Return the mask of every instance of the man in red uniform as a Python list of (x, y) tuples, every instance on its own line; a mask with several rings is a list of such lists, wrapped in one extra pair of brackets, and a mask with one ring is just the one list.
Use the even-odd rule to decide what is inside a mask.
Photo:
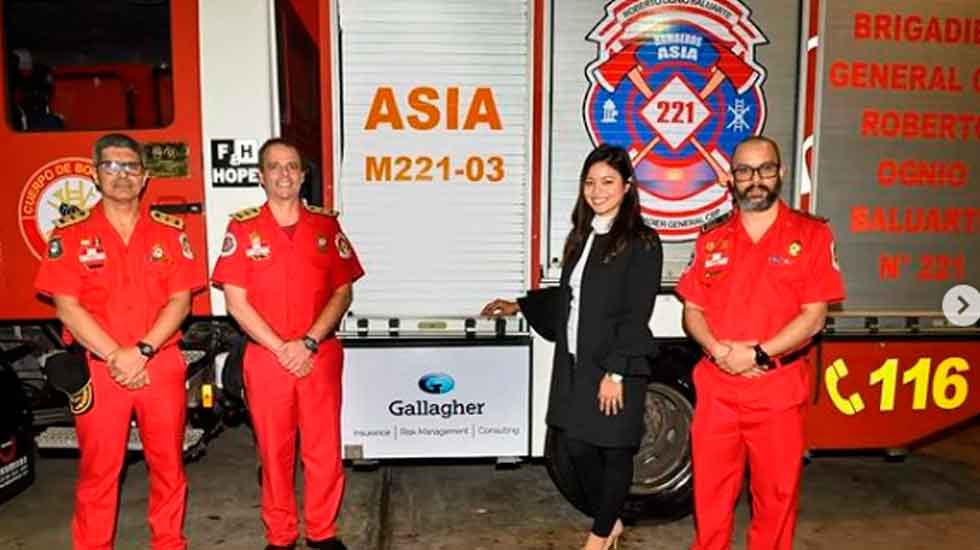
[(300, 451), (305, 473), (304, 512), (308, 547), (337, 550), (346, 548), (336, 536), (335, 521), (342, 497), (344, 477), (340, 453), (340, 424), (342, 347), (334, 333), (352, 300), (352, 285), (364, 272), (334, 213), (303, 204), (298, 194), (305, 175), (297, 148), (280, 139), (269, 140), (259, 149), (261, 180), (268, 199), (262, 207), (245, 209), (232, 215), (212, 280), (224, 289), (228, 310), (249, 337), (244, 362), (246, 397), (257, 438), (262, 467), (262, 516), (266, 529), (267, 549), (294, 547), (299, 535), (293, 482), (297, 429), (300, 433)]
[(182, 461), (182, 446), (186, 416), (185, 363), (178, 347), (178, 327), (190, 311), (192, 291), (206, 286), (205, 274), (195, 267), (193, 254), (181, 219), (145, 208), (139, 200), (147, 181), (141, 145), (124, 134), (109, 134), (96, 141), (94, 152), (96, 179), (102, 194), (101, 203), (90, 210), (73, 213), (58, 220), (35, 282), (38, 292), (53, 299), (58, 317), (73, 337), (86, 348), (94, 397), (93, 408), (75, 418), (80, 452), (80, 463), (72, 528), (74, 550), (102, 550), (112, 548), (117, 513), (120, 476), (129, 434), (131, 416), (135, 413), (149, 471), (150, 490), (148, 512), (153, 550), (185, 549), (188, 544), (182, 533), (187, 490)]
[(823, 327), (829, 303), (844, 300), (844, 287), (835, 256), (832, 234), (825, 221), (792, 209), (779, 199), (782, 172), (778, 147), (772, 140), (758, 135), (740, 143), (733, 155), (731, 188), (738, 206), (729, 218), (707, 225), (698, 239), (692, 261), (676, 287), (684, 302), (684, 324), (689, 333), (706, 351), (693, 373), (697, 399), (692, 428), (696, 529), (692, 550), (730, 549), (735, 506), (748, 459), (752, 497), (752, 520), (747, 537), (749, 550), (786, 550), (792, 548), (804, 443), (802, 409), (809, 392), (810, 365), (802, 357), (804, 348)]

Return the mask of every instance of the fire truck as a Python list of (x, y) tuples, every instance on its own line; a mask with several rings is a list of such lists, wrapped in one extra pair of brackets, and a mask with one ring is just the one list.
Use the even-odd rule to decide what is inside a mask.
[[(810, 451), (879, 449), (895, 454), (977, 416), (980, 358), (977, 283), (980, 279), (980, 191), (975, 177), (980, 115), (980, 23), (971, 0), (926, 5), (909, 0), (404, 0), (104, 0), (99, 2), (4, 0), (0, 28), (4, 50), (0, 146), (5, 153), (0, 220), (0, 269), (3, 369), (17, 374), (31, 404), (33, 427), (8, 428), (0, 460), (13, 489), (28, 482), (31, 439), (41, 448), (72, 448), (71, 416), (43, 380), (45, 359), (64, 346), (52, 307), (34, 295), (32, 281), (56, 218), (73, 208), (90, 208), (99, 201), (91, 158), (92, 143), (105, 132), (122, 131), (145, 143), (150, 181), (143, 201), (183, 219), (202, 274), (214, 268), (230, 213), (265, 201), (258, 179), (258, 146), (279, 135), (298, 145), (307, 166), (304, 200), (336, 210), (367, 271), (339, 333), (346, 347), (342, 447), (348, 460), (491, 457), (505, 463), (543, 457), (559, 489), (576, 506), (582, 501), (568, 475), (567, 456), (543, 422), (553, 347), (520, 318), (482, 319), (477, 314), (486, 301), (557, 283), (582, 161), (596, 143), (615, 142), (631, 151), (645, 216), (664, 241), (662, 288), (649, 326), (660, 345), (647, 395), (646, 434), (637, 457), (629, 515), (672, 517), (688, 510), (692, 496), (689, 429), (695, 398), (690, 373), (701, 352), (685, 335), (674, 285), (687, 263), (700, 227), (733, 208), (723, 179), (737, 141), (763, 132), (780, 144), (786, 171), (781, 194), (793, 207), (829, 218), (849, 295), (807, 354), (814, 368), (805, 424)], [(227, 316), (220, 290), (197, 293), (181, 345), (188, 360), (189, 420), (185, 445), (192, 456), (232, 417), (242, 415), (241, 334)]]

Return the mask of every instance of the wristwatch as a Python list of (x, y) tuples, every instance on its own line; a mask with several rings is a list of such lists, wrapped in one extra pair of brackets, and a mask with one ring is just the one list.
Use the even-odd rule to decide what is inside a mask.
[(773, 360), (766, 351), (762, 348), (760, 344), (756, 344), (753, 348), (755, 355), (755, 364), (764, 370), (769, 370), (775, 366)]
[(136, 346), (140, 354), (144, 356), (145, 358), (150, 359), (156, 354), (156, 349), (151, 345), (143, 341), (139, 341)]
[(317, 353), (319, 346), (319, 342), (315, 339), (309, 336), (310, 335), (305, 335), (302, 340), (304, 347), (313, 353)]
[(624, 377), (620, 374), (612, 372), (607, 372), (606, 376), (612, 381), (616, 383), (622, 383)]

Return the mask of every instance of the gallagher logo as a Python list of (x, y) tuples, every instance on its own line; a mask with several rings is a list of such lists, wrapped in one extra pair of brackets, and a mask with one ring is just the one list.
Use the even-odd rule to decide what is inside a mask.
[(745, 137), (760, 133), (765, 120), (765, 102), (761, 87), (767, 73), (755, 60), (755, 46), (769, 42), (749, 18), (750, 10), (737, 0), (613, 0), (606, 5), (606, 15), (586, 37), (598, 45), (598, 56), (585, 70), (590, 83), (583, 107), (584, 121), (593, 142), (623, 145), (633, 159), (644, 214), (665, 240), (688, 240), (697, 237), (700, 226), (732, 208), (728, 188), (717, 184), (726, 174), (735, 145)]
[(418, 382), (418, 386), (423, 392), (431, 394), (446, 394), (453, 390), (455, 386), (455, 381), (450, 375), (443, 373), (430, 373), (422, 376)]

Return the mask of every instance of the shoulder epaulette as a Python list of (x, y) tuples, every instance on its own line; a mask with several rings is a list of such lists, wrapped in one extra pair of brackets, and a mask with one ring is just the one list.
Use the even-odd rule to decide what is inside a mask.
[(231, 214), (232, 218), (239, 222), (243, 222), (252, 219), (256, 217), (261, 213), (261, 209), (258, 207), (250, 207), (235, 212)]
[(75, 210), (57, 219), (54, 223), (55, 227), (59, 229), (62, 229), (78, 223), (86, 219), (90, 216), (90, 210), (76, 209)]
[(322, 207), (313, 205), (305, 204), (305, 209), (311, 213), (327, 216), (336, 217), (339, 213), (336, 211), (331, 209), (329, 210)]
[(819, 223), (828, 223), (828, 218), (816, 215), (802, 210), (796, 209), (790, 209), (791, 212), (805, 218), (815, 221)]
[(734, 211), (730, 211), (725, 214), (721, 215), (702, 225), (700, 229), (701, 233), (706, 233), (711, 231), (723, 225), (731, 219)]
[(156, 210), (151, 210), (150, 215), (153, 220), (163, 225), (171, 227), (178, 230), (183, 230), (184, 226), (184, 222), (181, 218)]

